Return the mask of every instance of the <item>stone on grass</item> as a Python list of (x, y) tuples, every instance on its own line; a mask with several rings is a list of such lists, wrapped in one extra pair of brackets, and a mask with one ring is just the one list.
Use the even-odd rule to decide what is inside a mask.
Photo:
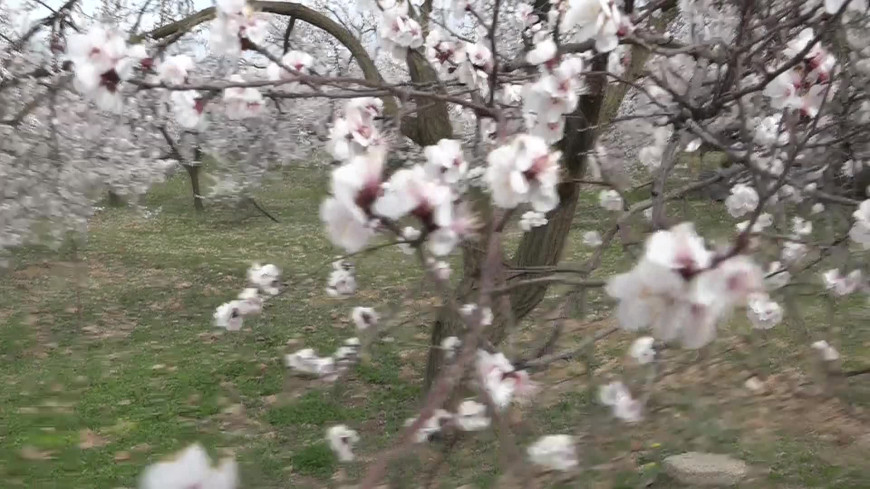
[(689, 452), (667, 457), (664, 461), (664, 467), (667, 474), (683, 484), (701, 486), (716, 486), (725, 487), (735, 485), (748, 474), (748, 468), (745, 462), (726, 455), (695, 452)]

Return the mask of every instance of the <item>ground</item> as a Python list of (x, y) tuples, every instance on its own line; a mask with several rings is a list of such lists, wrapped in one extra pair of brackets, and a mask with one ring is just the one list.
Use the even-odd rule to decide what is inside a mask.
[[(323, 169), (299, 167), (287, 171), (256, 195), (259, 202), (282, 222), (275, 224), (252, 208), (211, 205), (204, 215), (195, 215), (181, 175), (151, 192), (144, 203), (148, 213), (131, 208), (106, 208), (93, 219), (87, 242), (66, 246), (59, 252), (36, 248), (18, 251), (12, 268), (0, 283), (0, 487), (37, 489), (61, 487), (68, 489), (133, 487), (144, 466), (196, 440), (216, 456), (234, 455), (239, 459), (245, 488), (339, 487), (352, 482), (375, 451), (385, 446), (418, 405), (428, 331), (438, 300), (413, 269), (414, 260), (389, 247), (357, 261), (360, 294), (345, 300), (327, 298), (323, 291), (329, 261), (337, 254), (324, 237), (316, 214), (327, 181)], [(764, 334), (752, 333), (739, 312), (711, 348), (700, 353), (669, 351), (644, 422), (631, 426), (619, 423), (595, 402), (595, 385), (620, 374), (641, 382), (642, 373), (625, 366), (624, 353), (633, 336), (621, 332), (599, 342), (583, 357), (534, 376), (543, 386), (534, 404), (514, 408), (508, 418), (522, 447), (543, 433), (576, 433), (586, 475), (569, 483), (544, 475), (535, 485), (567, 487), (674, 487), (661, 472), (661, 460), (667, 455), (692, 450), (735, 454), (756, 470), (744, 487), (796, 488), (800, 487), (863, 488), (870, 487), (868, 401), (870, 397), (870, 376), (857, 376), (828, 395), (819, 391), (809, 342), (824, 337), (835, 343), (842, 353), (846, 370), (870, 366), (870, 316), (865, 297), (832, 303), (810, 294), (795, 301), (802, 313)], [(376, 345), (371, 360), (338, 385), (319, 384), (292, 376), (283, 365), (283, 354), (308, 346), (324, 354), (355, 333), (347, 315), (356, 304), (397, 311), (403, 325), (388, 342)], [(246, 268), (254, 259), (282, 266), (290, 289), (236, 334), (213, 328), (212, 311), (243, 288)], [(460, 440), (438, 471), (434, 487), (508, 487), (500, 477), (501, 455), (490, 432)], [(442, 452), (438, 444), (415, 451), (391, 467), (390, 487), (418, 487), (431, 476), (424, 468)], [(590, 190), (580, 206), (566, 260), (579, 261), (590, 253), (578, 239), (582, 231), (605, 228), (612, 218), (596, 206), (596, 191)], [(561, 346), (565, 347), (611, 325), (608, 299), (591, 293), (586, 318), (570, 320)], [(361, 432), (360, 461), (342, 467), (322, 440), (326, 427), (343, 422)], [(676, 203), (673, 212), (698, 221), (702, 231), (723, 238), (733, 223), (707, 202)], [(546, 324), (529, 322), (506, 345), (512, 356), (529, 350)], [(618, 249), (606, 254), (601, 276), (630, 267), (631, 258)], [(762, 393), (751, 393), (743, 384), (753, 374), (764, 381)], [(629, 232), (639, 238), (643, 224), (640, 218)]]

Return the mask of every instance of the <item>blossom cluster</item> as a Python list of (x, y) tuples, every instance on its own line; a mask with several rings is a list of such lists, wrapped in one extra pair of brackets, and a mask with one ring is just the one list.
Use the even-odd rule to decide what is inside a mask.
[(718, 323), (726, 317), (734, 307), (745, 306), (748, 300), (756, 294), (764, 294), (763, 272), (752, 260), (743, 255), (721, 256), (707, 249), (702, 238), (696, 234), (692, 223), (683, 223), (669, 230), (658, 231), (647, 239), (644, 255), (631, 271), (611, 277), (606, 288), (607, 293), (619, 301), (616, 314), (622, 328), (631, 331), (650, 329), (656, 339), (666, 342), (678, 340), (684, 347), (694, 349), (703, 347), (715, 338)]

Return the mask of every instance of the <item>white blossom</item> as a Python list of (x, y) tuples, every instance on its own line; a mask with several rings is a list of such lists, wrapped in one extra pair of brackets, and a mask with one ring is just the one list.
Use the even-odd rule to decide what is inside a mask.
[(453, 218), (453, 209), (452, 194), (450, 188), (439, 181), (429, 176), (424, 168), (420, 165), (416, 165), (412, 168), (399, 170), (390, 177), (386, 191), (373, 203), (373, 210), (376, 214), (396, 221), (411, 213), (420, 220), (423, 224), (430, 228), (450, 226)]
[(332, 263), (333, 269), (328, 278), (328, 283), (326, 291), (329, 296), (334, 297), (339, 297), (348, 296), (354, 294), (356, 290), (355, 269), (352, 263), (346, 260), (338, 260)]
[(857, 269), (844, 276), (840, 273), (839, 269), (832, 269), (823, 273), (823, 281), (827, 290), (837, 296), (843, 296), (848, 295), (856, 291), (861, 285), (863, 278), (861, 270)]
[(258, 46), (262, 45), (268, 33), (268, 23), (266, 19), (248, 7), (245, 1), (237, 0), (223, 0), (218, 2), (217, 14), (211, 26), (209, 41), (209, 46), (212, 52), (217, 55), (237, 56), (241, 53), (243, 46), (243, 39)]
[(452, 359), (455, 355), (462, 343), (458, 337), (454, 336), (450, 336), (443, 339), (440, 346), (444, 352), (444, 357), (448, 360)]
[(786, 144), (788, 140), (788, 134), (785, 132), (781, 114), (777, 113), (763, 118), (759, 121), (755, 129), (754, 137), (754, 141), (759, 144), (767, 146), (780, 145)]
[(755, 189), (745, 184), (736, 184), (731, 189), (731, 193), (725, 202), (728, 213), (733, 217), (740, 217), (755, 210), (759, 203), (759, 197)]
[(567, 471), (576, 468), (579, 464), (576, 452), (574, 438), (569, 435), (549, 435), (540, 438), (533, 444), (527, 448), (527, 453), (532, 463), (546, 468), (550, 470)]
[[(478, 304), (470, 303), (463, 305), (460, 309), (460, 313), (464, 316), (468, 318), (472, 317), (476, 313), (479, 308)], [(493, 320), (493, 314), (491, 308), (487, 307), (481, 311), (481, 316), (480, 320), (482, 325), (487, 326), (491, 325)]]
[(328, 380), (333, 380), (337, 374), (336, 361), (333, 357), (318, 357), (313, 349), (307, 348), (285, 356), (285, 362), (288, 367), (301, 373), (312, 375)]
[[(297, 76), (309, 74), (314, 65), (314, 57), (307, 53), (302, 51), (290, 50), (281, 57), (281, 66), (273, 62), (267, 68), (267, 74), (270, 80), (276, 81), (292, 79)], [(293, 72), (288, 71), (288, 69), (293, 70)]]
[(418, 23), (407, 15), (401, 8), (396, 7), (383, 11), (379, 31), (382, 46), (398, 60), (403, 60), (406, 52), (408, 48), (416, 49), (423, 45), (422, 29)]
[[(233, 120), (255, 117), (261, 114), (265, 107), (265, 103), (261, 93), (256, 88), (237, 86), (224, 89), (222, 98), (224, 103), (227, 117)], [(230, 81), (234, 83), (244, 83), (245, 81), (241, 76), (237, 75), (230, 76)]]
[(454, 421), (457, 427), (463, 431), (482, 431), (490, 426), (490, 419), (486, 414), (486, 406), (472, 400), (464, 400), (457, 408), (456, 414), (454, 416)]
[(194, 65), (193, 59), (186, 55), (175, 55), (168, 57), (161, 63), (157, 67), (157, 73), (160, 80), (168, 85), (182, 85), (187, 81), (188, 73), (193, 69)]
[(415, 248), (410, 244), (419, 239), (422, 234), (421, 231), (411, 226), (407, 226), (403, 229), (401, 237), (403, 241), (398, 245), (399, 249), (406, 255), (413, 255), (415, 252)]
[(352, 311), (351, 317), (357, 329), (361, 331), (369, 329), (369, 328), (377, 325), (379, 317), (375, 310), (369, 307), (355, 307)]
[(488, 166), (485, 177), (496, 206), (504, 208), (513, 208), (522, 203), (529, 203), (536, 212), (547, 212), (558, 206), (559, 198), (556, 190), (559, 168), (558, 163), (560, 152), (550, 152), (549, 147), (543, 139), (534, 136), (521, 134), (515, 137), (511, 143), (498, 147), (487, 156)]
[(461, 144), (459, 141), (448, 139), (442, 139), (436, 145), (428, 146), (424, 149), (424, 153), (427, 159), (427, 165), (426, 170), (431, 175), (442, 180), (449, 185), (456, 184), (464, 178), (468, 170), (468, 164), (463, 155)]
[(599, 194), (599, 205), (606, 210), (611, 211), (619, 211), (623, 210), (623, 200), (619, 193), (616, 190), (610, 189), (608, 190), (602, 190)]
[(582, 238), (583, 244), (589, 247), (596, 248), (602, 245), (603, 243), (602, 237), (598, 231), (588, 231), (583, 234)]
[(546, 225), (548, 221), (544, 213), (532, 211), (524, 212), (519, 222), (519, 226), (522, 230), (528, 232), (533, 228)]
[(599, 399), (602, 404), (611, 407), (613, 414), (618, 418), (629, 423), (633, 423), (641, 420), (642, 416), (642, 404), (638, 401), (633, 399), (629, 391), (621, 381), (615, 381), (600, 387), (599, 392)]
[(254, 263), (247, 272), (248, 283), (256, 286), (264, 292), (271, 295), (275, 295), (279, 293), (280, 278), (281, 270), (276, 266), (272, 264), (268, 264), (261, 266), (257, 263)]
[(821, 357), (824, 361), (830, 362), (838, 360), (840, 356), (839, 352), (832, 346), (828, 344), (825, 340), (820, 340), (815, 342), (811, 346), (812, 348), (818, 351)]
[(769, 329), (781, 322), (783, 318), (783, 311), (780, 305), (771, 299), (765, 294), (756, 294), (749, 298), (747, 311), (747, 315), (754, 328), (759, 329)]
[(783, 245), (781, 252), (781, 259), (784, 263), (789, 264), (797, 262), (805, 256), (808, 250), (806, 245), (800, 242), (788, 241)]
[(802, 218), (798, 216), (794, 216), (792, 220), (792, 230), (795, 236), (806, 236), (812, 233), (813, 226), (811, 221)]
[[(766, 228), (773, 224), (773, 217), (768, 213), (761, 213), (758, 217), (752, 227), (751, 233), (759, 233), (763, 232)], [(747, 221), (742, 221), (736, 224), (735, 227), (737, 231), (742, 233), (745, 232), (749, 224), (749, 220), (745, 220)]]
[(213, 315), (215, 326), (224, 328), (230, 331), (237, 331), (241, 329), (243, 321), (242, 313), (241, 311), (246, 307), (242, 301), (235, 300), (223, 304), (218, 307)]
[(212, 467), (212, 461), (203, 447), (197, 443), (190, 446), (178, 454), (171, 460), (156, 463), (148, 467), (141, 477), (139, 485), (140, 489), (189, 489), (193, 487), (198, 487), (212, 489), (236, 489), (238, 482), (238, 471), (236, 463), (233, 459), (222, 459), (217, 467)]
[(327, 199), (321, 204), (320, 217), (326, 226), (328, 235), (331, 241), (351, 253), (361, 250), (374, 234), (373, 211), (372, 207), (381, 194), (382, 174), (385, 156), (382, 152), (376, 151), (368, 154), (353, 157), (350, 161), (332, 171), (331, 188), (333, 197)]
[(763, 275), (759, 267), (746, 257), (738, 256), (719, 261), (713, 266), (712, 253), (705, 248), (702, 237), (697, 236), (691, 223), (684, 223), (666, 231), (658, 231), (648, 238), (644, 256), (631, 271), (611, 277), (605, 291), (619, 301), (616, 313), (621, 327), (630, 331), (651, 328), (653, 338), (666, 342), (679, 340), (684, 348), (697, 349), (715, 339), (717, 323), (723, 319), (733, 307), (744, 305), (751, 294), (763, 291)]
[(507, 407), (515, 396), (527, 395), (534, 389), (527, 372), (522, 370), (515, 370), (513, 366), (502, 353), (491, 354), (483, 350), (478, 350), (476, 369), (483, 383), (483, 388), (487, 391), (493, 402), (498, 408), (503, 409)]
[(205, 107), (205, 100), (201, 97), (197, 91), (188, 90), (171, 91), (170, 98), (172, 105), (172, 110), (175, 118), (179, 125), (189, 129), (203, 129), (205, 120), (203, 114)]
[(444, 281), (448, 280), (451, 274), (451, 269), (450, 264), (444, 261), (440, 260), (428, 260), (430, 266), (432, 271), (439, 280)]
[(259, 289), (255, 288), (245, 288), (238, 296), (239, 303), (238, 306), (240, 314), (244, 315), (261, 313), (263, 300), (259, 295)]
[(853, 217), (855, 220), (849, 234), (850, 238), (857, 243), (862, 244), (865, 250), (870, 249), (870, 199), (864, 201), (859, 205), (857, 210), (853, 212)]
[(71, 35), (68, 44), (68, 54), (74, 68), (74, 85), (82, 93), (92, 98), (101, 109), (113, 112), (121, 112), (122, 106), (121, 83), (133, 76), (133, 69), (145, 55), (143, 46), (128, 46), (125, 33), (97, 24), (84, 33)]
[(526, 55), (526, 61), (533, 65), (537, 65), (545, 63), (553, 59), (558, 53), (558, 49), (552, 37), (547, 34), (544, 38), (536, 42), (531, 50)]
[[(433, 414), (426, 420), (415, 434), (415, 441), (418, 443), (423, 443), (431, 440), (436, 435), (440, 433), (445, 426), (452, 422), (454, 416), (447, 411), (439, 408), (434, 410)], [(415, 422), (417, 418), (409, 418), (404, 423), (406, 427), (411, 425)]]
[(337, 425), (329, 428), (326, 433), (326, 438), (331, 448), (341, 462), (349, 462), (354, 460), (354, 455), (352, 451), (354, 445), (359, 442), (360, 438), (357, 432), (349, 428), (345, 425)]
[(655, 358), (656, 353), (653, 347), (654, 342), (654, 338), (649, 336), (645, 336), (637, 339), (633, 342), (630, 348), (630, 356), (640, 364), (647, 364), (653, 361)]
[(561, 20), (561, 32), (568, 32), (576, 28), (574, 38), (578, 43), (592, 38), (595, 42), (595, 49), (600, 52), (608, 52), (616, 48), (619, 42), (618, 34), (628, 22), (612, 0), (568, 0), (568, 6)]

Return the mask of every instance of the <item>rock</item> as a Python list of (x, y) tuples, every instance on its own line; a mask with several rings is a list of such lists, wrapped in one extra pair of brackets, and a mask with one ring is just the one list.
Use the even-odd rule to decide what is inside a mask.
[(731, 486), (736, 484), (748, 474), (748, 468), (745, 462), (726, 455), (695, 452), (689, 452), (678, 455), (670, 456), (664, 459), (664, 467), (667, 474), (683, 484), (702, 486)]

